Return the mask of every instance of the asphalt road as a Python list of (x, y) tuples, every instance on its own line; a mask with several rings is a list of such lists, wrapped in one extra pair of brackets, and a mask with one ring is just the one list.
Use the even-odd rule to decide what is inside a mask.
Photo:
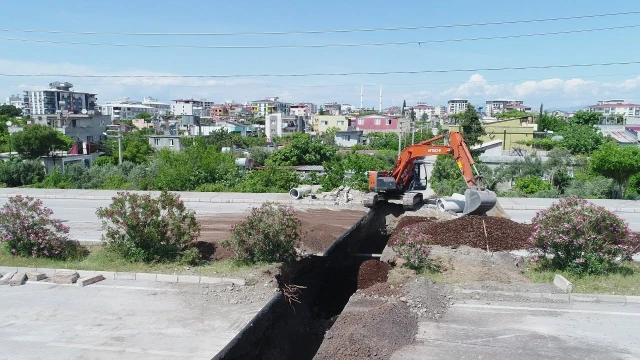
[(228, 286), (224, 285), (172, 284), (136, 281), (124, 281), (107, 280), (87, 287), (44, 284), (27, 284), (15, 287), (0, 286), (0, 360), (79, 359), (105, 360), (109, 359), (130, 360), (165, 359), (210, 359), (226, 345), (270, 299), (257, 300), (250, 304), (232, 305), (217, 301), (205, 301), (203, 293), (208, 286)]
[(637, 325), (640, 318), (640, 304), (631, 304), (625, 305), (606, 303), (529, 303), (471, 301), (454, 305), (438, 322), (424, 321), (420, 323), (417, 338), (417, 344), (402, 348), (392, 356), (391, 360), (442, 360), (483, 359), (504, 360), (519, 359), (524, 360), (553, 359), (598, 360), (620, 359), (627, 360), (640, 358), (640, 337), (637, 332)]
[[(76, 240), (95, 242), (99, 242), (102, 234), (101, 223), (95, 213), (99, 207), (106, 207), (110, 205), (111, 200), (88, 200), (66, 199), (42, 199), (44, 206), (48, 207), (54, 211), (54, 217), (63, 220), (64, 224), (70, 227), (70, 237)], [(210, 203), (188, 202), (184, 204), (189, 208), (196, 211), (197, 216), (215, 216), (216, 214), (243, 213), (248, 212), (258, 204), (238, 203)], [(0, 206), (4, 205), (8, 199), (0, 197)]]

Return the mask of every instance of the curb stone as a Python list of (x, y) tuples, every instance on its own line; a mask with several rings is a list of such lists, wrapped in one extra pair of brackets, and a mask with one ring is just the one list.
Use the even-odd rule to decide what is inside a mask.
[[(76, 272), (83, 277), (102, 275), (105, 279), (112, 280), (144, 281), (161, 282), (201, 284), (212, 284), (231, 283), (242, 286), (246, 285), (245, 279), (237, 278), (226, 278), (191, 275), (179, 275), (165, 274), (143, 273), (115, 272), (105, 271), (78, 270), (68, 269), (35, 268), (19, 268), (25, 272), (37, 272), (46, 274), (49, 277), (57, 273), (64, 272)], [(6, 267), (0, 266), (0, 273), (16, 273), (18, 268), (12, 267)]]
[(521, 297), (525, 297), (533, 299), (545, 299), (570, 302), (597, 302), (606, 303), (629, 304), (640, 304), (640, 296), (624, 295), (595, 294), (581, 293), (572, 293), (568, 294), (562, 293), (550, 293), (528, 292), (493, 291), (492, 291), (454, 288), (454, 293), (472, 295), (470, 294), (485, 295), (490, 295), (506, 297), (510, 296)]

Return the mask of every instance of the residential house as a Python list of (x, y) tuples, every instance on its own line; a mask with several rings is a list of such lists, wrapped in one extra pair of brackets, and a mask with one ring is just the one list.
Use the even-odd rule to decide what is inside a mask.
[(182, 148), (181, 141), (181, 137), (177, 135), (150, 135), (149, 138), (149, 143), (153, 149), (159, 150), (166, 148), (173, 151), (180, 151)]
[(616, 141), (619, 144), (623, 146), (639, 146), (640, 144), (638, 141), (638, 133), (640, 130), (640, 126), (609, 125), (597, 125), (597, 126), (605, 137), (609, 137)]
[(317, 113), (317, 107), (315, 104), (311, 103), (297, 103), (299, 104), (294, 104), (290, 106), (290, 115), (299, 116), (309, 116), (313, 115)]
[(37, 115), (54, 115), (61, 112), (75, 114), (91, 114), (98, 110), (96, 107), (97, 95), (90, 93), (72, 91), (73, 84), (66, 82), (53, 82), (49, 84), (49, 89), (32, 91), (25, 91), (23, 99), (23, 114), (28, 116)]
[(640, 124), (640, 104), (628, 103), (624, 100), (601, 100), (596, 105), (592, 105), (585, 108), (586, 111), (597, 112), (601, 114), (603, 118), (603, 122), (617, 124), (617, 118), (622, 118), (624, 124), (631, 124), (635, 125)]
[(465, 112), (469, 104), (468, 100), (458, 99), (453, 99), (448, 101), (448, 105), (447, 106), (449, 115)]
[(349, 129), (344, 131), (337, 131), (335, 134), (335, 142), (337, 146), (344, 147), (351, 147), (363, 143), (363, 138), (364, 132), (360, 130)]
[(347, 104), (340, 104), (341, 114), (350, 115), (348, 114), (353, 114), (357, 110), (353, 105)]
[[(526, 149), (530, 149), (530, 146), (526, 146), (518, 143), (519, 142), (533, 139), (533, 134), (537, 129), (537, 125), (528, 120), (516, 119), (508, 119), (506, 120), (500, 120), (490, 123), (484, 124), (486, 135), (481, 137), (481, 140), (485, 143), (498, 140), (502, 140), (502, 150)], [(460, 125), (449, 125), (449, 131), (460, 131)]]
[(251, 112), (255, 115), (263, 117), (269, 114), (278, 113), (285, 114), (289, 114), (289, 110), (290, 104), (283, 102), (279, 101), (279, 97), (271, 97), (260, 100), (251, 101)]
[(424, 103), (417, 103), (419, 104), (410, 108), (415, 112), (416, 120), (422, 120), (424, 114), (425, 115), (426, 115), (427, 120), (431, 120), (434, 116), (434, 110), (435, 110), (433, 106), (430, 106)]
[(345, 116), (341, 115), (314, 115), (312, 118), (313, 130), (318, 133), (323, 134), (330, 128), (337, 128), (342, 131), (346, 131), (349, 125), (349, 120)]
[(390, 116), (378, 115), (366, 115), (366, 116), (355, 117), (355, 123), (351, 124), (358, 130), (362, 130), (366, 134), (373, 132), (395, 132), (399, 131), (399, 118)]
[(228, 116), (229, 114), (229, 106), (226, 104), (214, 104), (210, 109), (210, 115), (211, 117), (218, 116)]
[(31, 117), (33, 124), (38, 124), (52, 127), (64, 134), (78, 141), (98, 142), (102, 139), (107, 125), (111, 124), (111, 119), (108, 115), (94, 114), (74, 114), (66, 113), (66, 115), (61, 114), (51, 115), (36, 115)]
[(383, 114), (389, 116), (400, 116), (402, 113), (402, 109), (398, 106), (393, 106), (383, 110)]

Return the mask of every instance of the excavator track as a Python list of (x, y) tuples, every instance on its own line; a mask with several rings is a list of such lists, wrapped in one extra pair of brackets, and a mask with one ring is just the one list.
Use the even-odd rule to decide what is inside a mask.
[(422, 203), (423, 201), (423, 194), (418, 192), (408, 192), (404, 194), (402, 199), (403, 207), (406, 210), (414, 210), (418, 204)]

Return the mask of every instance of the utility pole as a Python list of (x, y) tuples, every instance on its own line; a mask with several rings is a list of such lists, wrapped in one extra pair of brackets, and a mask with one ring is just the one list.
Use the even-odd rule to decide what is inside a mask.
[[(118, 159), (119, 165), (122, 165), (123, 160), (122, 159), (122, 138), (121, 125), (109, 125), (107, 128), (107, 132), (103, 133), (108, 137), (116, 137), (118, 141)], [(111, 135), (108, 133), (113, 133), (117, 131), (117, 135)]]
[(401, 139), (402, 131), (402, 124), (400, 124), (400, 130), (398, 134), (398, 155), (399, 157), (402, 151), (402, 142), (401, 144), (402, 138)]

